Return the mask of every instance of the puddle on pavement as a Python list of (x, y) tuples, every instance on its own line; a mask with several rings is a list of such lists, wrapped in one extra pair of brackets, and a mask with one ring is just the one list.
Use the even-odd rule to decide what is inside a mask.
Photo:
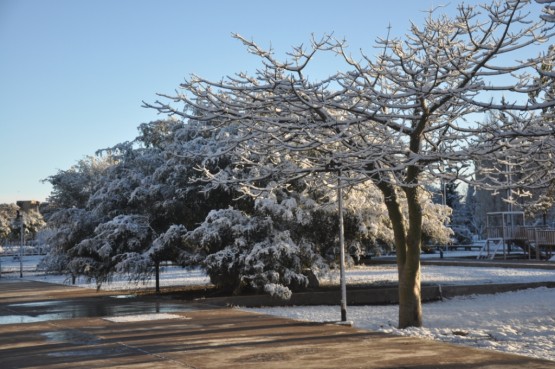
[(58, 305), (62, 303), (61, 301), (55, 300), (51, 300), (49, 301), (44, 301), (28, 303), (21, 303), (11, 304), (8, 306), (13, 307), (38, 307), (49, 306)]
[(107, 299), (72, 301), (59, 301), (61, 300), (37, 302), (11, 304), (7, 306), (9, 314), (2, 315), (2, 311), (0, 308), (0, 325), (10, 324), (43, 322), (46, 321), (79, 318), (118, 316), (140, 314), (169, 313), (195, 310), (194, 308), (183, 304), (177, 304), (165, 301), (137, 301), (125, 294), (125, 298), (116, 295)]
[(100, 342), (100, 340), (97, 336), (78, 331), (78, 330), (67, 329), (67, 330), (54, 331), (41, 333), (48, 341), (67, 342), (73, 344), (96, 344)]
[(124, 354), (127, 350), (127, 346), (119, 344), (115, 346), (105, 342), (103, 339), (93, 334), (91, 334), (75, 329), (68, 328), (60, 330), (39, 333), (46, 341), (60, 343), (64, 344), (48, 352), (46, 356), (55, 357), (82, 357), (86, 356), (97, 357), (114, 357)]
[(41, 322), (37, 318), (25, 315), (9, 315), (7, 316), (1, 316), (0, 319), (0, 324), (13, 324), (30, 323)]
[(76, 357), (89, 356), (105, 356), (112, 353), (111, 350), (105, 349), (107, 350), (101, 349), (91, 349), (89, 350), (74, 350), (64, 351), (52, 352), (48, 353), (48, 356), (53, 357), (73, 357), (78, 356)]

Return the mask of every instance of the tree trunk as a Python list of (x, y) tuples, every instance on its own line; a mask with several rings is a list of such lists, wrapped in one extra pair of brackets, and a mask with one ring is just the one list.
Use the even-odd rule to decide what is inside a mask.
[(421, 232), (422, 226), (422, 211), (418, 196), (418, 191), (415, 187), (405, 189), (409, 211), (408, 230), (405, 226), (405, 218), (402, 212), (399, 199), (394, 187), (389, 183), (378, 183), (378, 188), (382, 191), (393, 229), (396, 249), (399, 285), (399, 328), (416, 327), (422, 327), (421, 287), (420, 254)]
[(160, 293), (160, 265), (159, 261), (155, 261), (155, 278), (156, 290), (155, 288), (156, 293)]
[(420, 268), (420, 260), (414, 260), (414, 257), (407, 257), (406, 262), (402, 265), (398, 265), (399, 283), (399, 323), (398, 327), (401, 329), (409, 327), (422, 327), (421, 287)]
[(422, 327), (421, 286), (421, 275), (420, 260), (422, 225), (422, 208), (419, 200), (418, 187), (404, 188), (407, 199), (408, 213), (409, 213), (408, 220), (409, 226), (406, 241), (406, 256), (403, 264), (398, 263), (399, 283), (399, 328), (416, 327)]

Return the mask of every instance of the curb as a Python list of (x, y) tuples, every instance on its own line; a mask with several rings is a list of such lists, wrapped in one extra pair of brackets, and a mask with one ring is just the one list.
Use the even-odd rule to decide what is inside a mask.
[[(294, 293), (290, 300), (282, 300), (266, 295), (257, 295), (235, 296), (205, 298), (194, 300), (200, 303), (217, 306), (267, 307), (288, 306), (340, 305), (341, 299), (341, 294), (338, 286), (337, 291), (306, 292)], [(501, 293), (541, 287), (555, 288), (555, 282), (535, 282), (533, 283), (491, 284), (483, 285), (423, 285), (421, 291), (421, 302), (431, 302), (458, 296)], [(398, 304), (398, 287), (378, 288), (374, 287), (360, 288), (347, 289), (347, 304), (351, 306), (360, 305), (377, 305)]]

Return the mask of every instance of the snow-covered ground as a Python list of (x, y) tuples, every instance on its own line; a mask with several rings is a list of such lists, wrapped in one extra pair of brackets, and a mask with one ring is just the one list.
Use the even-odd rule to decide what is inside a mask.
[[(180, 267), (171, 266), (167, 267), (161, 266), (161, 287), (182, 286), (195, 286), (210, 285), (210, 281), (207, 275), (201, 269), (191, 270), (187, 270)], [(71, 284), (71, 276), (46, 274), (36, 270), (37, 265), (42, 257), (40, 256), (27, 256), (23, 258), (23, 277), (26, 279), (66, 285)], [(126, 276), (115, 277), (110, 283), (103, 284), (101, 290), (134, 290), (139, 289), (154, 288), (155, 284), (154, 279), (142, 282), (130, 282)], [(19, 278), (20, 266), (19, 260), (12, 257), (5, 257), (0, 257), (0, 270), (2, 274), (2, 278)], [(95, 282), (82, 277), (76, 279), (75, 286), (85, 288), (97, 289)]]
[[(487, 267), (474, 267), (444, 266), (424, 265), (422, 268), (422, 280), (424, 283), (446, 285), (444, 284), (463, 285), (489, 284), (496, 283), (529, 283), (536, 282), (555, 281), (555, 270)], [(380, 266), (362, 267), (353, 267), (346, 271), (347, 280), (349, 284), (377, 283), (397, 282), (397, 269), (395, 265), (378, 265)], [(330, 274), (321, 280), (322, 284), (339, 284), (339, 272)]]
[[(396, 329), (398, 308), (394, 306), (360, 306), (348, 307), (348, 320), (353, 321), (354, 327), (402, 335), (408, 335), (518, 354), (555, 361), (555, 289), (537, 288), (523, 291), (489, 295), (458, 297), (444, 301), (424, 304), (424, 328)], [(423, 282), (438, 284), (477, 284), (555, 281), (555, 270), (477, 267), (423, 266)], [(308, 321), (337, 321), (340, 317), (339, 306), (312, 306), (302, 307), (253, 308), (246, 310)], [(396, 281), (396, 268), (393, 264), (367, 267), (354, 267), (347, 271), (348, 284), (373, 283), (384, 283)], [(209, 278), (200, 270), (189, 271), (176, 267), (166, 267), (161, 274), (161, 286), (192, 285), (209, 285)], [(38, 257), (28, 257), (24, 262), (24, 278), (52, 283), (69, 284), (69, 279), (64, 276), (48, 275), (31, 271), (34, 263), (38, 262)], [(123, 277), (101, 287), (109, 290), (134, 289), (153, 287), (153, 281), (143, 284), (130, 283)], [(3, 274), (1, 278), (19, 278), (19, 261), (0, 257), (3, 271), (12, 273)], [(321, 281), (326, 284), (337, 284), (339, 280), (338, 273), (332, 273)], [(77, 285), (86, 288), (96, 288), (95, 284), (79, 278)]]

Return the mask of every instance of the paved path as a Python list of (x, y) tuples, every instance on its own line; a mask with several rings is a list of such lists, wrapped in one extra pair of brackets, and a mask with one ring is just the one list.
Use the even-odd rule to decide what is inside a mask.
[[(112, 297), (108, 293), (22, 280), (0, 280), (0, 323), (0, 361), (0, 368), (151, 368), (155, 369), (192, 368), (307, 368), (460, 368), (555, 368), (555, 362), (539, 360), (406, 337), (401, 337), (359, 330), (351, 327), (328, 324), (305, 323), (226, 308), (220, 308), (151, 296), (130, 298)], [(109, 319), (115, 315), (138, 314), (142, 311), (152, 313), (153, 306), (164, 319), (117, 322)], [(5, 324), (11, 319), (22, 319), (29, 317), (30, 323)]]

